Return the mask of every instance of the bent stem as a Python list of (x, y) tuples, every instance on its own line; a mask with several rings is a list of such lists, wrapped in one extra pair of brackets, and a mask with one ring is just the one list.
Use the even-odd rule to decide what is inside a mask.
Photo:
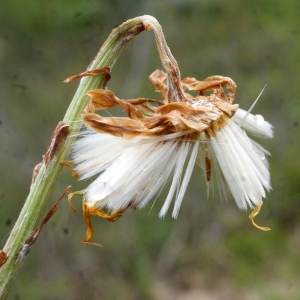
[[(44, 159), (33, 184), (31, 185), (29, 194), (16, 223), (5, 245), (3, 250), (8, 256), (7, 260), (0, 269), (0, 299), (5, 299), (8, 295), (18, 271), (25, 259), (26, 255), (20, 255), (20, 252), (27, 238), (37, 227), (41, 219), (43, 212), (54, 186), (62, 167), (58, 162), (66, 159), (69, 153), (79, 128), (75, 125), (90, 98), (84, 94), (89, 90), (99, 88), (105, 80), (105, 76), (100, 75), (98, 76), (88, 76), (82, 77), (78, 88), (63, 120), (64, 124), (69, 127), (69, 135), (64, 144), (48, 162)], [(86, 71), (89, 71), (105, 67), (112, 68), (117, 59), (130, 41), (137, 35), (144, 30), (153, 29), (152, 24), (160, 28), (158, 22), (152, 16), (142, 16), (127, 21), (112, 31), (92, 62)]]

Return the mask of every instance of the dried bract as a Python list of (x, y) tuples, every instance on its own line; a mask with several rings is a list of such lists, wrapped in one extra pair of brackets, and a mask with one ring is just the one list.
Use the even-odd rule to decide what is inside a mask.
[(64, 144), (67, 137), (69, 133), (69, 125), (65, 124), (65, 123), (60, 121), (54, 131), (51, 138), (44, 157), (43, 158), (44, 163), (47, 165), (57, 154), (60, 150)]

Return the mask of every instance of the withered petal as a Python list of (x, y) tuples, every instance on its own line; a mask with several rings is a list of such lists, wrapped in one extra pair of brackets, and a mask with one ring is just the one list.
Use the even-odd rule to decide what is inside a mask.
[(82, 117), (84, 124), (97, 132), (101, 133), (108, 134), (126, 139), (131, 139), (137, 136), (143, 135), (144, 131), (145, 132), (149, 130), (139, 121), (126, 118), (114, 117), (105, 118), (93, 113), (83, 114)]
[(155, 70), (149, 77), (149, 79), (153, 85), (156, 92), (161, 92), (162, 94), (163, 100), (165, 100), (165, 102), (168, 102), (168, 94), (166, 84), (167, 80), (167, 76), (164, 72), (160, 70)]
[[(177, 120), (177, 122), (180, 122), (182, 127), (186, 130), (190, 130), (200, 132), (202, 132), (206, 130), (214, 120), (213, 121), (212, 116), (204, 114), (193, 115), (187, 116), (183, 116), (176, 111), (173, 111), (166, 115), (174, 121), (175, 120)], [(216, 118), (215, 114), (214, 117)], [(178, 128), (178, 123), (177, 126)]]
[(165, 134), (170, 133), (189, 131), (203, 132), (209, 125), (208, 120), (212, 120), (207, 117), (203, 121), (199, 115), (192, 118), (193, 117), (182, 116), (180, 112), (176, 110), (173, 110), (166, 114), (162, 115), (158, 115), (154, 117), (148, 119), (144, 123), (145, 126), (150, 129), (155, 130), (161, 131), (162, 130), (157, 128), (165, 128)]
[(101, 110), (109, 108), (116, 106), (120, 106), (124, 108), (125, 111), (129, 118), (134, 119), (142, 119), (144, 118), (143, 114), (132, 105), (132, 104), (122, 100), (116, 97), (112, 91), (108, 90), (99, 89), (95, 89), (95, 90), (88, 91), (86, 94), (91, 97), (92, 104), (94, 105), (95, 110)]
[(125, 101), (133, 105), (138, 105), (154, 103), (160, 106), (165, 104), (160, 100), (153, 99), (147, 98), (139, 98), (135, 99), (129, 99)]
[(182, 102), (173, 102), (165, 105), (161, 106), (157, 108), (156, 113), (161, 114), (166, 114), (170, 112), (175, 110), (179, 111), (183, 114), (193, 114), (198, 112), (199, 111), (192, 106), (186, 103)]
[[(215, 105), (218, 109), (226, 114), (228, 115), (226, 116), (232, 117), (235, 113), (239, 107), (239, 105), (237, 104), (233, 104), (220, 98), (216, 95), (214, 94), (210, 94), (212, 95), (206, 96), (206, 100), (207, 100)], [(201, 101), (203, 96), (200, 96), (199, 99)], [(195, 100), (198, 100), (198, 97), (196, 97)]]
[(99, 89), (94, 89), (96, 90), (91, 90), (85, 93), (91, 98), (91, 100), (96, 110), (100, 110), (116, 106), (117, 104), (118, 106), (118, 101), (119, 99), (115, 96), (113, 92), (109, 90)]
[[(193, 103), (187, 104), (189, 103), (179, 102), (173, 102), (160, 107), (156, 110), (156, 113), (161, 114), (167, 114), (173, 111), (178, 111), (183, 117), (187, 119), (191, 117), (195, 117), (201, 120), (201, 118), (211, 118), (215, 119), (214, 115), (221, 115), (221, 113), (218, 109), (218, 108), (211, 105), (197, 105), (197, 101), (193, 101)], [(207, 98), (205, 98), (207, 103), (208, 103)]]
[(92, 76), (96, 75), (97, 76), (101, 75), (105, 75), (105, 78), (103, 84), (103, 88), (105, 87), (107, 83), (110, 79), (111, 78), (110, 67), (101, 67), (103, 68), (99, 68), (92, 70), (88, 70), (76, 75), (70, 77), (64, 80), (66, 83), (76, 79), (81, 78), (87, 76)]
[(227, 88), (231, 91), (234, 92), (236, 91), (236, 85), (234, 81), (229, 77), (219, 76), (221, 75), (213, 75), (215, 76), (210, 76), (203, 80), (206, 82), (214, 82), (214, 84), (217, 84)]
[[(216, 90), (216, 93), (220, 95), (222, 94), (224, 95), (223, 100), (229, 101), (231, 103), (233, 102), (236, 90), (236, 85), (234, 81), (230, 78), (217, 75), (213, 76), (208, 77), (202, 81), (199, 81), (194, 78), (187, 77), (182, 80), (182, 84), (184, 89), (193, 90), (201, 92), (209, 90)], [(226, 95), (221, 87), (224, 87), (228, 89), (228, 94)]]
[(220, 81), (199, 81), (194, 78), (184, 78), (182, 81), (183, 86), (185, 89), (199, 91), (212, 90), (220, 87)]

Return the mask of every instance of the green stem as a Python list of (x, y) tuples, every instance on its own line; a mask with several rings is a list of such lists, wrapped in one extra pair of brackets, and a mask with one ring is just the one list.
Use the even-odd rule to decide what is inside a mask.
[[(43, 162), (41, 167), (24, 205), (17, 221), (9, 237), (3, 250), (8, 255), (8, 259), (0, 269), (0, 299), (6, 299), (12, 286), (18, 270), (25, 259), (26, 255), (20, 255), (20, 251), (26, 240), (38, 225), (41, 220), (45, 207), (52, 191), (61, 169), (59, 161), (67, 158), (79, 128), (75, 125), (88, 102), (89, 98), (84, 94), (89, 90), (97, 88), (104, 82), (104, 76), (88, 76), (81, 79), (79, 86), (71, 103), (64, 117), (63, 122), (70, 126), (70, 133), (63, 147), (51, 161), (47, 165)], [(122, 24), (112, 32), (101, 48), (97, 55), (87, 70), (92, 70), (103, 67), (112, 67), (128, 43), (137, 35), (145, 29), (143, 21), (154, 18), (147, 16), (133, 18)]]

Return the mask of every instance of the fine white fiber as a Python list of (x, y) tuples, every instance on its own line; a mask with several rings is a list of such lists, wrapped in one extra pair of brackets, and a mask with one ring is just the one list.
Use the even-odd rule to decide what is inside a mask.
[(259, 115), (254, 115), (244, 110), (239, 108), (231, 119), (251, 134), (259, 137), (266, 138), (272, 138), (273, 136), (273, 126), (268, 122), (264, 120), (263, 116)]
[[(218, 132), (217, 131), (216, 136), (211, 138), (212, 146), (223, 174), (233, 196), (239, 208), (243, 209), (247, 209), (247, 207), (253, 208), (253, 205), (258, 205), (263, 197), (265, 197), (265, 189), (270, 190), (271, 188), (269, 171), (267, 166), (264, 162), (265, 158), (259, 155), (259, 153), (263, 153), (262, 148), (258, 148), (255, 143), (248, 138), (243, 130), (236, 124), (230, 120), (228, 124)], [(248, 117), (252, 117), (251, 113)], [(246, 119), (244, 125), (247, 121)]]
[(79, 175), (81, 180), (90, 178), (100, 173), (106, 169), (124, 150), (124, 149), (130, 145), (129, 141), (109, 135), (99, 134), (92, 130), (87, 128), (81, 132), (74, 144), (72, 150), (72, 155), (74, 159), (75, 165), (75, 170)]
[[(73, 150), (73, 155), (76, 166), (76, 170), (80, 175), (80, 179), (85, 179), (97, 174), (101, 173), (97, 179), (89, 185), (85, 191), (85, 201), (90, 204), (97, 203), (97, 207), (101, 208), (105, 207), (111, 210), (125, 209), (129, 204), (130, 206), (140, 208), (146, 205), (162, 188), (170, 177), (172, 180), (171, 188), (159, 216), (163, 217), (166, 213), (172, 200), (175, 199), (174, 217), (177, 216), (180, 205), (188, 184), (194, 165), (198, 148), (198, 142), (185, 141), (185, 137), (169, 139), (165, 137), (163, 142), (156, 138), (148, 139), (136, 138), (130, 141), (88, 130), (83, 135), (74, 145)], [(186, 159), (190, 154), (192, 152), (183, 180), (180, 180), (183, 172)]]

